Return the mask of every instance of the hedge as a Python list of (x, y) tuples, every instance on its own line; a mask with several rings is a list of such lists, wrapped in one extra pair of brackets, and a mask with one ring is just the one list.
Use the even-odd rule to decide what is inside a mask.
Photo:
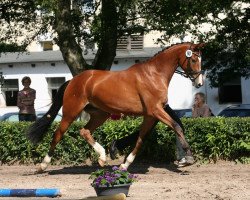
[[(197, 160), (202, 162), (222, 160), (229, 160), (244, 163), (250, 163), (250, 118), (232, 118), (212, 117), (210, 118), (183, 118), (182, 121), (184, 125), (186, 137)], [(1, 164), (12, 164), (17, 162), (23, 164), (37, 163), (42, 161), (43, 157), (47, 154), (52, 138), (53, 132), (59, 124), (54, 122), (43, 141), (38, 145), (32, 145), (26, 138), (25, 133), (30, 123), (28, 122), (0, 122), (0, 160)], [(88, 158), (95, 162), (97, 159), (97, 155), (84, 139), (79, 136), (79, 130), (84, 126), (84, 122), (74, 122), (64, 136), (63, 140), (57, 146), (52, 161), (53, 164), (62, 164), (79, 165), (86, 161)], [(155, 129), (149, 134), (144, 143), (142, 149), (136, 159), (137, 161), (150, 160), (160, 162), (171, 162), (175, 160), (175, 144), (176, 140), (174, 132), (162, 123), (158, 123)], [(109, 120), (96, 130), (93, 135), (95, 139), (107, 149), (113, 139), (118, 139), (130, 134), (138, 130), (141, 124), (142, 118), (134, 118), (126, 117), (125, 119), (115, 121)], [(125, 154), (131, 151), (128, 147), (123, 153)]]

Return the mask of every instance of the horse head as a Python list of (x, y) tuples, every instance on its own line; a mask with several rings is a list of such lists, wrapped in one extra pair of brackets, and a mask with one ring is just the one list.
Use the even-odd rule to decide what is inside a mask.
[(201, 44), (191, 44), (183, 50), (179, 59), (179, 63), (180, 67), (184, 70), (184, 73), (181, 74), (187, 77), (192, 81), (194, 86), (197, 88), (201, 87), (203, 84), (203, 72), (201, 69), (201, 50), (200, 50), (205, 44), (203, 43), (199, 43)]

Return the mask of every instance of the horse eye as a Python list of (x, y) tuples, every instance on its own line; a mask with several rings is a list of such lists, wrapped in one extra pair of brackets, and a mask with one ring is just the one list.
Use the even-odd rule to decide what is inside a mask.
[(192, 62), (195, 63), (197, 61), (194, 59), (192, 59)]

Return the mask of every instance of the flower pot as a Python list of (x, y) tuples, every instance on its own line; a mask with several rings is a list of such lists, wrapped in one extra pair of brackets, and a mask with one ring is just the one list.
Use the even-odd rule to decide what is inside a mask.
[(129, 189), (131, 185), (132, 184), (120, 184), (122, 185), (106, 186), (100, 186), (98, 187), (94, 186), (94, 188), (96, 192), (97, 196), (104, 196), (113, 195), (121, 193), (124, 193), (127, 197), (128, 195)]

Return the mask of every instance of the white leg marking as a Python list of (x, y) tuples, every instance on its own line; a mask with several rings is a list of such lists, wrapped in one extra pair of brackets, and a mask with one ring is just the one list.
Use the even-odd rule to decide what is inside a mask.
[(47, 154), (44, 158), (42, 163), (40, 165), (42, 170), (45, 170), (48, 166), (48, 165), (51, 161), (51, 157)]
[(130, 153), (126, 160), (127, 161), (123, 164), (121, 164), (121, 168), (123, 169), (127, 169), (132, 162), (133, 162), (135, 158), (135, 155), (131, 154), (133, 153)]
[(93, 146), (94, 150), (101, 156), (99, 157), (102, 161), (106, 162), (106, 156), (105, 149), (97, 142), (95, 142)]

